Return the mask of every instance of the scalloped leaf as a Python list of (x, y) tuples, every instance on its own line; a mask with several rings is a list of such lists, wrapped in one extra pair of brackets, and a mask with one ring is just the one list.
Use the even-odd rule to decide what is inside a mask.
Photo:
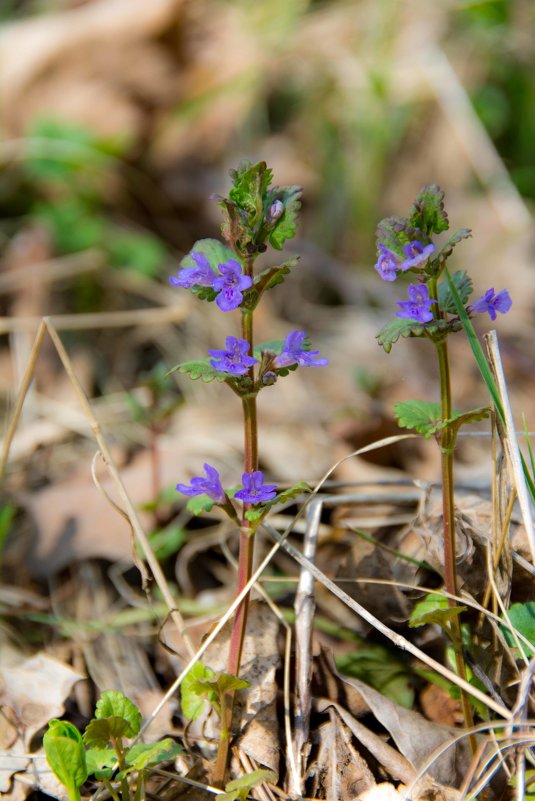
[(453, 233), (446, 241), (440, 249), (435, 257), (432, 261), (432, 264), (441, 267), (444, 265), (451, 254), (454, 248), (459, 242), (471, 237), (472, 233), (470, 229), (466, 228), (462, 228)]
[(208, 698), (202, 693), (198, 693), (198, 682), (202, 682), (206, 680), (215, 678), (215, 672), (201, 662), (197, 662), (189, 671), (184, 678), (180, 688), (182, 714), (189, 720), (195, 720), (199, 717), (203, 710), (206, 702), (211, 702), (217, 699), (217, 694), (214, 689), (213, 698)]
[(451, 621), (468, 609), (464, 606), (449, 606), (447, 598), (439, 594), (432, 593), (427, 595), (413, 607), (409, 620), (409, 627), (414, 628), (429, 624), (438, 624), (444, 631), (449, 632)]
[(402, 248), (404, 244), (413, 239), (417, 238), (412, 230), (409, 231), (409, 225), (406, 219), (398, 216), (390, 216), (381, 220), (378, 224), (376, 231), (376, 236), (377, 246), (382, 244), (402, 258), (405, 258)]
[(167, 375), (177, 372), (188, 375), (193, 381), (201, 378), (204, 383), (209, 383), (215, 380), (221, 382), (228, 380), (230, 374), (216, 370), (211, 366), (208, 359), (202, 360), (192, 360), (187, 362), (183, 362), (176, 365), (167, 372)]
[[(510, 621), (514, 628), (530, 642), (533, 648), (521, 641), (521, 646), (523, 653), (526, 658), (531, 659), (535, 654), (535, 601), (529, 601), (524, 603), (519, 602), (512, 604), (507, 613)], [(507, 642), (511, 646), (517, 646), (507, 625), (502, 625), (502, 631)]]
[(459, 428), (463, 425), (483, 420), (489, 415), (490, 411), (488, 407), (481, 407), (465, 412), (453, 411), (452, 417), (446, 420), (442, 420), (441, 403), (412, 400), (404, 402), (399, 402), (394, 405), (394, 415), (400, 427), (415, 430), (427, 439), (447, 427), (451, 427), (456, 435)]
[(414, 430), (428, 438), (433, 434), (444, 428), (446, 424), (442, 419), (441, 403), (412, 400), (404, 402), (398, 402), (394, 404), (394, 415), (399, 426), (403, 428)]
[(225, 787), (225, 792), (219, 796), (220, 801), (246, 801), (249, 794), (252, 789), (264, 782), (273, 783), (277, 782), (277, 775), (274, 771), (266, 769), (257, 769), (227, 783)]
[(295, 257), (284, 262), (280, 265), (268, 268), (259, 273), (254, 279), (253, 286), (244, 293), (244, 299), (241, 305), (244, 308), (255, 309), (263, 293), (284, 282), (284, 277), (290, 273), (292, 268), (297, 265), (299, 258)]
[(90, 748), (103, 749), (108, 747), (110, 742), (111, 738), (121, 739), (125, 737), (129, 738), (134, 736), (129, 722), (124, 717), (111, 715), (105, 718), (91, 720), (87, 726), (84, 733), (83, 738), (84, 743)]
[(413, 205), (409, 219), (409, 224), (414, 227), (422, 230), (425, 234), (429, 235), (433, 233), (438, 234), (449, 229), (449, 222), (447, 214), (444, 208), (444, 193), (439, 186), (435, 184), (425, 186), (421, 189)]
[(301, 206), (302, 187), (295, 185), (290, 186), (275, 187), (267, 194), (266, 201), (266, 207), (270, 207), (275, 200), (280, 200), (284, 206), (284, 211), (269, 234), (268, 239), (273, 248), (277, 250), (282, 250), (285, 241), (295, 236), (298, 216)]
[(117, 764), (117, 755), (113, 748), (91, 748), (86, 751), (86, 757), (88, 774), (94, 775), (97, 780), (106, 780), (112, 777)]
[(196, 496), (190, 497), (186, 505), (188, 511), (195, 516), (198, 516), (206, 512), (210, 512), (216, 503), (212, 498), (205, 494), (201, 494)]
[(247, 511), (245, 516), (250, 522), (255, 523), (260, 522), (275, 505), (279, 505), (293, 499), (299, 495), (306, 492), (310, 492), (310, 486), (305, 482), (299, 482), (278, 493), (276, 497), (269, 501), (257, 505), (253, 508)]
[(132, 737), (137, 735), (141, 729), (142, 716), (138, 707), (126, 696), (122, 692), (109, 690), (102, 693), (96, 704), (95, 718), (99, 720), (114, 717), (121, 717), (128, 723), (130, 732), (127, 736)]
[(192, 257), (193, 252), (202, 253), (207, 259), (214, 273), (218, 275), (218, 265), (224, 263), (230, 259), (237, 259), (235, 253), (227, 246), (219, 240), (211, 238), (207, 238), (196, 241), (190, 252), (181, 259), (180, 264), (180, 268), (194, 267), (195, 263)]
[(425, 332), (425, 325), (418, 322), (400, 318), (393, 318), (382, 328), (376, 336), (379, 345), (383, 347), (386, 353), (390, 352), (393, 345), (397, 342), (400, 337), (423, 336)]
[[(463, 304), (466, 303), (473, 291), (473, 283), (466, 271), (458, 271), (453, 274), (452, 279)], [(441, 282), (438, 286), (438, 297), (440, 309), (451, 314), (457, 314), (457, 308), (448, 281)]]
[(450, 332), (458, 330), (463, 326), (456, 320), (433, 320), (427, 323), (420, 323), (414, 320), (410, 320), (396, 317), (389, 321), (376, 336), (379, 345), (381, 345), (388, 354), (391, 350), (394, 343), (398, 341), (400, 336), (404, 338), (411, 337), (420, 337), (427, 334), (438, 340), (442, 339)]
[(250, 229), (254, 228), (262, 215), (266, 193), (272, 180), (272, 170), (267, 168), (266, 162), (262, 161), (255, 164), (245, 161), (237, 169), (229, 171), (234, 184), (229, 193), (229, 198), (240, 209), (245, 212)]
[(140, 771), (152, 766), (172, 760), (179, 754), (183, 752), (183, 748), (171, 738), (165, 738), (161, 740), (153, 743), (138, 743), (131, 747), (125, 755), (125, 759), (128, 765), (135, 770)]

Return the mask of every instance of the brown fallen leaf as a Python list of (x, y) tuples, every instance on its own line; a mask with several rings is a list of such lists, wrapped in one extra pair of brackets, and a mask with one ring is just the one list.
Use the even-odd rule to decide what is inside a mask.
[[(370, 710), (376, 718), (389, 733), (401, 753), (406, 757), (417, 771), (426, 766), (428, 775), (445, 786), (459, 786), (470, 764), (470, 753), (466, 737), (455, 743), (459, 731), (453, 728), (431, 722), (417, 712), (398, 705), (358, 679), (340, 676), (341, 680), (358, 691), (368, 705)], [(451, 746), (428, 766), (435, 750), (451, 741)]]
[(372, 773), (365, 760), (354, 746), (350, 732), (340, 719), (335, 709), (331, 707), (328, 712), (330, 718), (329, 722), (323, 724), (318, 728), (319, 746), (317, 758), (309, 767), (307, 773), (307, 779), (312, 779), (312, 797), (325, 799), (329, 801), (350, 801), (375, 785), (375, 780)]

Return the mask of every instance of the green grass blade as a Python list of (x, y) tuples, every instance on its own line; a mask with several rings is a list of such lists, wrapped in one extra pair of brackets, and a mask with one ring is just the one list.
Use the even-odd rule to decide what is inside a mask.
[[(483, 350), (471, 321), (466, 311), (449, 272), (446, 267), (445, 273), (458, 313), (482, 377), (493, 402), (497, 413), (502, 423), (505, 424), (505, 417), (498, 389)], [(520, 456), (524, 475), (532, 501), (535, 502), (535, 482), (522, 453), (520, 450)]]

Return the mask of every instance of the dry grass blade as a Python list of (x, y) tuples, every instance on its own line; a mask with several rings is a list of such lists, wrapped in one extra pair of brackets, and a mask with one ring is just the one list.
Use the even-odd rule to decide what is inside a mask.
[[(157, 307), (145, 309), (133, 309), (123, 311), (57, 315), (46, 318), (56, 330), (79, 330), (109, 328), (121, 328), (126, 326), (151, 325), (165, 325), (183, 320), (187, 315), (186, 307), (181, 305), (175, 305), (168, 307)], [(16, 331), (34, 331), (39, 318), (27, 317), (8, 318), (2, 317), (0, 321), (0, 334)]]
[(328, 589), (362, 618), (386, 637), (397, 647), (412, 654), (454, 684), (479, 700), (507, 720), (511, 719), (512, 713), (505, 707), (458, 676), (422, 651), (407, 639), (392, 630), (349, 596), (311, 562), (297, 549), (282, 539), (281, 535), (268, 524), (263, 525), (288, 553), (300, 564), (304, 566)]
[(18, 395), (13, 416), (4, 441), (0, 463), (0, 476), (4, 473), (12, 440), (19, 421), (26, 395), (31, 382), (45, 331), (47, 331), (55, 347), (82, 409), (88, 421), (108, 470), (113, 479), (133, 531), (142, 548), (155, 580), (170, 611), (170, 615), (181, 635), (189, 653), (195, 652), (193, 646), (184, 626), (184, 621), (178, 610), (160, 566), (150, 546), (134, 505), (127, 492), (88, 399), (74, 372), (70, 359), (50, 318), (46, 317), (42, 321), (38, 330)]
[(532, 559), (535, 565), (535, 533), (530, 502), (522, 467), (518, 442), (516, 435), (514, 421), (501, 359), (496, 332), (491, 330), (485, 337), (492, 369), (495, 376), (503, 407), (505, 422), (505, 439), (504, 446), (509, 462), (518, 498), (524, 524), (529, 543)]

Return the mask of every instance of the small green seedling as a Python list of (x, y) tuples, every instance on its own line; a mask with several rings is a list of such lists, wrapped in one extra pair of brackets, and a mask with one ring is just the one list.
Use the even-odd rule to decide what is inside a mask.
[(72, 723), (52, 719), (43, 741), (47, 762), (58, 779), (67, 789), (70, 801), (80, 801), (79, 789), (90, 776), (103, 783), (114, 801), (138, 801), (144, 797), (144, 784), (150, 768), (173, 759), (183, 748), (168, 737), (155, 743), (137, 743), (129, 746), (125, 741), (137, 737), (141, 728), (141, 713), (135, 704), (122, 693), (117, 691), (105, 691), (101, 696), (96, 706), (95, 716), (86, 727), (83, 736)]
[(218, 796), (219, 801), (245, 801), (253, 788), (264, 782), (276, 782), (277, 776), (273, 771), (265, 769), (258, 769), (239, 778), (228, 782), (225, 786), (225, 792)]

